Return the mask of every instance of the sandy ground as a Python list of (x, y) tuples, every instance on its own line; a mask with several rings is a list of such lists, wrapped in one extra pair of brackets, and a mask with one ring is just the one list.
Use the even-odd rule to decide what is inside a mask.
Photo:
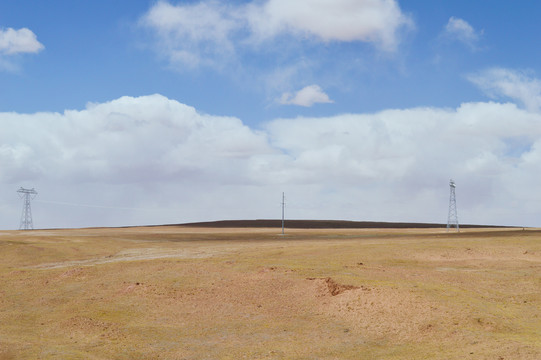
[(508, 229), (467, 229), (458, 234), (439, 229), (347, 229), (289, 230), (281, 237), (279, 229), (222, 229), (183, 227), (153, 227), (148, 228), (17, 231), (0, 231), (0, 359), (497, 359), (541, 359), (541, 231)]

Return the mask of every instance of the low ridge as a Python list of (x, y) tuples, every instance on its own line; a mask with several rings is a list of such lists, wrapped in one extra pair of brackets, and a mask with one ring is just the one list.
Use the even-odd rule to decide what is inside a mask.
[[(426, 223), (385, 222), (359, 221), (333, 220), (285, 220), (285, 226), (288, 228), (311, 229), (325, 228), (334, 229), (345, 228), (343, 229), (366, 228), (445, 228), (448, 224)], [(266, 228), (281, 227), (282, 223), (280, 219), (258, 219), (254, 220), (226, 220), (177, 224), (182, 226), (205, 227), (228, 228)], [(467, 224), (459, 226), (462, 228), (506, 227), (507, 226), (480, 225), (476, 225)]]

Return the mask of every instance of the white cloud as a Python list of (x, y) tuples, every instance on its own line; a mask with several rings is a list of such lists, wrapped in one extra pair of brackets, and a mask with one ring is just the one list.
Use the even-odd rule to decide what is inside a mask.
[(279, 100), (279, 104), (290, 105), (297, 105), (306, 107), (310, 107), (317, 103), (332, 103), (333, 101), (329, 99), (328, 95), (322, 90), (320, 86), (316, 85), (309, 85), (298, 91), (294, 94), (288, 93), (284, 93)]
[(89, 104), (85, 110), (31, 114), (1, 113), (0, 152), (0, 228), (17, 228), (22, 205), (15, 191), (21, 186), (35, 188), (40, 193), (33, 204), (34, 226), (40, 227), (155, 224), (218, 219), (279, 218), (281, 192), (286, 191), (289, 218), (446, 222), (449, 177), (457, 182), (457, 202), (460, 222), (539, 225), (541, 194), (537, 192), (541, 154), (541, 115), (517, 108), (513, 103), (467, 103), (456, 109), (421, 108), (382, 111), (374, 114), (348, 114), (329, 117), (278, 119), (268, 122), (258, 131), (249, 128), (236, 118), (204, 115), (192, 108), (159, 95), (137, 97), (124, 97), (105, 103)]
[(204, 64), (215, 64), (225, 56), (230, 57), (234, 52), (234, 47), (230, 38), (239, 25), (228, 7), (216, 2), (205, 2), (183, 5), (184, 4), (174, 5), (164, 1), (160, 1), (153, 6), (141, 20), (142, 24), (156, 31), (159, 40), (161, 51), (170, 59), (172, 63), (194, 67)]
[(528, 73), (515, 70), (500, 68), (493, 68), (474, 74), (469, 75), (468, 79), (473, 83), (480, 87), (487, 95), (493, 98), (506, 97), (521, 102), (529, 111), (539, 111), (541, 107), (541, 81), (528, 75)]
[(44, 49), (44, 46), (37, 39), (36, 35), (31, 30), (24, 28), (17, 30), (10, 28), (5, 29), (0, 29), (0, 71), (16, 72), (19, 71), (19, 65), (14, 59), (15, 56), (19, 54), (32, 53), (36, 53)]
[[(223, 191), (230, 184), (247, 184), (251, 183), (251, 168), (254, 156), (268, 156), (276, 152), (268, 145), (265, 135), (249, 129), (239, 119), (198, 114), (195, 109), (158, 95), (137, 98), (123, 97), (107, 103), (91, 104), (83, 111), (68, 110), (63, 113), (42, 113), (30, 114), (0, 113), (0, 119), (3, 129), (0, 133), (0, 167), (1, 199), (11, 199), (11, 187), (35, 187), (39, 193), (37, 201), (62, 202), (80, 204), (79, 208), (57, 206), (58, 212), (51, 211), (36, 217), (36, 226), (86, 226), (97, 223), (112, 224), (132, 223), (140, 215), (143, 223), (156, 216), (162, 217), (168, 210), (160, 211), (161, 207), (178, 209), (179, 199), (199, 195), (203, 197), (214, 193), (218, 197), (228, 197), (222, 193), (216, 194), (214, 187)], [(120, 211), (91, 208), (85, 205), (97, 205), (111, 208), (120, 207), (146, 208), (152, 211), (135, 214), (123, 210), (116, 219), (110, 214)], [(167, 222), (193, 218), (188, 212), (172, 212), (163, 219)], [(0, 219), (0, 227), (8, 225)]]
[(36, 35), (31, 30), (24, 28), (17, 30), (10, 28), (5, 29), (0, 29), (0, 54), (8, 55), (12, 55), (24, 53), (36, 53), (44, 49), (44, 47), (37, 39)]
[(292, 36), (301, 40), (307, 37), (326, 42), (332, 41), (347, 42), (358, 41), (372, 43), (385, 51), (394, 51), (399, 43), (399, 34), (401, 29), (412, 26), (412, 20), (402, 12), (395, 0), (322, 0), (315, 2), (307, 0), (300, 0), (293, 2), (282, 0), (253, 1), (243, 5), (229, 5), (216, 1), (204, 1), (192, 4), (172, 4), (166, 1), (158, 1), (141, 19), (141, 24), (156, 33), (160, 52), (176, 65), (193, 67), (201, 65), (218, 66), (235, 58), (237, 51), (249, 49), (253, 51), (263, 42), (269, 42), (282, 35)]
[(481, 33), (477, 31), (466, 21), (462, 19), (454, 17), (451, 17), (445, 27), (444, 32), (445, 35), (450, 38), (461, 42), (475, 49), (479, 40), (481, 36)]
[(248, 8), (248, 19), (255, 35), (259, 38), (271, 38), (284, 33), (314, 36), (324, 41), (359, 41), (375, 43), (386, 51), (394, 51), (398, 42), (398, 33), (401, 28), (412, 25), (412, 20), (401, 11), (397, 2), (393, 0), (326, 0), (320, 1), (300, 0), (293, 2), (286, 0), (269, 0), (260, 5), (253, 5)]
[[(529, 180), (528, 186), (520, 188), (516, 185), (527, 178), (532, 180), (539, 171), (531, 169), (531, 157), (539, 151), (535, 144), (541, 143), (541, 130), (538, 126), (541, 116), (517, 109), (513, 104), (473, 103), (466, 104), (455, 110), (424, 108), (401, 110), (390, 110), (375, 114), (355, 114), (321, 118), (282, 119), (271, 122), (267, 127), (271, 143), (277, 148), (286, 149), (291, 161), (285, 182), (300, 183), (318, 188), (318, 195), (339, 207), (338, 203), (343, 204), (342, 214), (355, 218), (355, 210), (359, 219), (371, 219), (435, 221), (445, 222), (448, 190), (445, 185), (451, 176), (458, 182), (459, 212), (463, 221), (477, 223), (495, 223), (508, 224), (535, 223), (538, 212), (529, 213), (508, 205), (527, 198), (526, 193), (534, 191), (535, 185)], [(531, 199), (522, 204), (531, 211), (535, 206)], [(313, 211), (312, 216), (318, 216), (318, 211)]]

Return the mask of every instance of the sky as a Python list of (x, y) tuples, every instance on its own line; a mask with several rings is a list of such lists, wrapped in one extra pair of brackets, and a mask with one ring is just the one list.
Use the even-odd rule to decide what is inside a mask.
[(19, 229), (23, 207), (18, 188), (34, 188), (38, 194), (32, 201), (33, 228), (150, 225), (233, 219), (280, 219), (282, 192), (286, 198), (286, 218), (447, 223), (450, 180), (455, 180), (458, 218), (461, 224), (513, 225), (541, 227), (541, 72), (539, 43), (541, 2), (441, 0), (295, 0), (211, 1), (137, 0), (51, 1), (2, 0), (0, 8), (0, 229)]

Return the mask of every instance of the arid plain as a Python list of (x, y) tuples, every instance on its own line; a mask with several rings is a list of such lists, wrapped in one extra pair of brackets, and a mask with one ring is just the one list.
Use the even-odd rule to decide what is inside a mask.
[(495, 359), (541, 359), (541, 231), (534, 229), (465, 229), (458, 233), (446, 233), (445, 229), (289, 229), (282, 237), (278, 228), (209, 228), (166, 226), (137, 228), (10, 231), (0, 231), (0, 359)]

